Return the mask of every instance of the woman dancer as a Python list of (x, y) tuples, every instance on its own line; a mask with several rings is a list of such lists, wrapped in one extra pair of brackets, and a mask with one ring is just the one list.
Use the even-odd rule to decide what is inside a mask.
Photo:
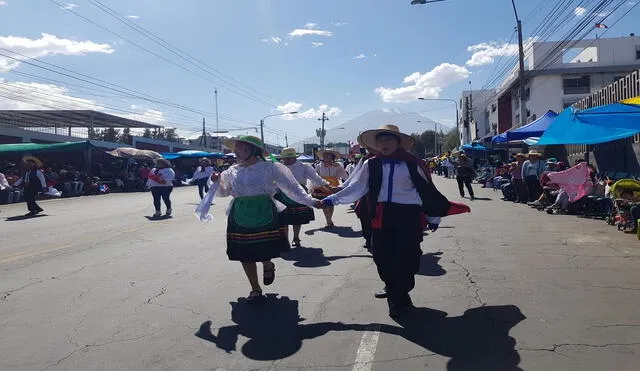
[[(317, 156), (323, 161), (315, 167), (315, 169), (318, 175), (330, 183), (330, 187), (338, 187), (340, 183), (340, 178), (343, 182), (347, 180), (349, 176), (346, 172), (343, 166), (335, 162), (337, 159), (341, 158), (341, 154), (338, 151), (324, 150), (317, 152)], [(313, 192), (313, 196), (319, 199), (322, 199), (332, 193), (332, 189), (325, 186), (326, 187), (316, 187)], [(333, 207), (330, 206), (323, 209), (326, 220), (326, 229), (335, 226), (332, 219), (334, 211)]]
[(29, 212), (24, 216), (29, 217), (44, 211), (36, 202), (36, 197), (38, 193), (47, 191), (46, 181), (43, 173), (40, 169), (43, 165), (41, 160), (33, 156), (27, 156), (22, 159), (26, 167), (26, 172), (20, 179), (15, 182), (14, 186), (18, 186), (22, 185), (24, 189), (24, 198)]
[(219, 180), (217, 191), (219, 197), (234, 196), (228, 215), (227, 238), (227, 255), (231, 261), (240, 261), (251, 286), (251, 291), (247, 300), (254, 301), (263, 298), (262, 289), (258, 281), (257, 262), (263, 262), (263, 285), (273, 284), (275, 277), (275, 265), (270, 259), (280, 257), (281, 253), (290, 249), (285, 226), (279, 220), (279, 215), (274, 196), (278, 189), (295, 202), (308, 206), (321, 207), (320, 202), (306, 193), (285, 165), (278, 163), (264, 160), (263, 143), (259, 138), (252, 136), (242, 136), (238, 138), (226, 140), (224, 145), (234, 151), (238, 163), (220, 174), (214, 173), (210, 179), (215, 182)]
[(161, 158), (155, 160), (155, 166), (149, 174), (147, 185), (150, 189), (152, 194), (155, 212), (152, 216), (156, 218), (162, 216), (161, 209), (161, 200), (164, 201), (166, 208), (166, 216), (171, 216), (172, 210), (170, 197), (173, 187), (172, 183), (175, 177), (175, 173), (169, 161)]
[[(281, 222), (286, 225), (292, 225), (293, 233), (292, 247), (301, 247), (300, 232), (302, 224), (307, 224), (311, 221), (315, 220), (313, 209), (309, 207), (291, 200), (281, 192), (277, 192), (276, 199), (288, 206), (281, 214)], [(329, 182), (319, 176), (310, 165), (297, 161), (298, 154), (295, 149), (290, 147), (283, 149), (280, 155), (281, 162), (289, 168), (298, 183), (307, 191), (306, 185), (308, 180), (314, 186), (320, 187), (323, 186), (329, 186)]]
[(208, 192), (209, 188), (208, 183), (209, 179), (213, 173), (215, 169), (211, 166), (211, 162), (208, 158), (204, 158), (200, 160), (200, 166), (197, 167), (194, 173), (192, 178), (189, 182), (198, 186), (198, 192), (201, 200), (204, 196), (204, 194)]

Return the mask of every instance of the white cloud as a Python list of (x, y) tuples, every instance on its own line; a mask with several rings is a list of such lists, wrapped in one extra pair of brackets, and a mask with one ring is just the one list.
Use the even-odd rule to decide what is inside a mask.
[[(474, 53), (466, 63), (467, 66), (474, 67), (495, 63), (495, 57), (506, 56), (516, 56), (519, 52), (518, 44), (502, 42), (486, 42), (467, 47), (467, 51)], [(526, 39), (524, 45), (525, 53), (537, 39), (536, 37)]]
[(0, 0), (0, 6), (7, 5), (7, 2), (4, 0)]
[(303, 28), (308, 29), (316, 29), (318, 25), (317, 23), (309, 22), (310, 23), (306, 23)]
[(324, 43), (320, 42), (312, 42), (311, 44), (313, 48), (317, 48), (324, 45)]
[(166, 120), (163, 112), (156, 110), (150, 109), (146, 109), (132, 104), (131, 109), (140, 113), (122, 114), (116, 114), (119, 116), (133, 120), (141, 121), (147, 123), (151, 124), (162, 125)]
[[(0, 36), (0, 47), (10, 50), (21, 55), (13, 55), (13, 57), (19, 60), (23, 60), (42, 57), (50, 55), (85, 55), (89, 53), (97, 53), (112, 54), (115, 50), (108, 44), (100, 44), (89, 41), (76, 41), (68, 39), (61, 39), (54, 35), (43, 33), (41, 39), (31, 39), (23, 37), (8, 36), (6, 37)], [(5, 70), (12, 70), (19, 66), (20, 62), (9, 58), (0, 57), (0, 71)]]
[(134, 15), (129, 15), (126, 17), (130, 19), (134, 19), (136, 20), (141, 18), (140, 16)]
[(320, 30), (306, 29), (295, 29), (289, 33), (289, 36), (293, 37), (312, 36), (320, 36), (329, 37), (333, 36), (333, 32), (329, 31)]
[(261, 41), (266, 43), (275, 44), (280, 44), (282, 41), (281, 37), (273, 36), (271, 37), (262, 39)]
[(364, 59), (365, 59), (368, 57), (364, 54), (360, 54), (352, 58), (355, 60)]
[(330, 107), (325, 104), (321, 105), (317, 108), (311, 108), (304, 110), (303, 107), (303, 103), (300, 103), (291, 101), (287, 103), (279, 106), (276, 109), (280, 112), (298, 112), (298, 114), (290, 115), (285, 115), (281, 117), (286, 120), (306, 119), (317, 118), (321, 116), (323, 112), (329, 116), (337, 116), (342, 112), (340, 108), (336, 107)]
[(60, 7), (60, 9), (67, 10), (72, 10), (79, 7), (79, 5), (72, 3), (66, 3), (66, 4)]
[(375, 91), (385, 103), (405, 103), (412, 102), (421, 97), (428, 98), (438, 98), (443, 89), (455, 83), (465, 80), (470, 76), (470, 72), (463, 66), (449, 63), (442, 63), (430, 71), (423, 74), (419, 72), (415, 72), (404, 78), (403, 82), (405, 86), (397, 88), (378, 87)]
[(71, 109), (94, 110), (105, 110), (98, 103), (92, 100), (75, 97), (69, 94), (68, 89), (55, 85), (30, 82), (6, 82), (0, 78), (0, 92), (4, 97), (0, 97), (0, 109), (20, 110), (29, 109)]
[(340, 27), (348, 24), (346, 23), (348, 22), (335, 22), (331, 24), (336, 27)]
[(574, 11), (574, 14), (579, 17), (584, 16), (586, 14), (587, 10), (586, 8), (580, 7), (576, 7)]

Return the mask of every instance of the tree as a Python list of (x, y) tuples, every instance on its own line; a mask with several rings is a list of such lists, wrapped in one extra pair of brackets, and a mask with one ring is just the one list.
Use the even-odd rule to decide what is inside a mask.
[(125, 144), (132, 144), (132, 139), (131, 132), (130, 128), (126, 127), (128, 128), (124, 128), (122, 134), (119, 136), (118, 141), (119, 142)]
[(100, 139), (100, 135), (99, 131), (96, 131), (93, 127), (89, 127), (91, 128), (88, 128), (88, 139), (91, 140), (98, 140)]
[(411, 135), (415, 142), (415, 144), (411, 152), (413, 152), (416, 156), (421, 157), (435, 156), (435, 135), (436, 133), (432, 130), (428, 130), (419, 135), (417, 134), (413, 134)]
[(176, 128), (166, 128), (164, 131), (165, 140), (173, 142), (177, 142), (179, 138), (178, 134), (176, 132)]
[(165, 132), (161, 129), (156, 128), (153, 132), (151, 136), (153, 139), (160, 140), (164, 140), (166, 139)]
[(102, 140), (104, 141), (117, 143), (120, 135), (120, 131), (112, 127), (108, 128), (102, 132)]
[(147, 138), (152, 138), (152, 133), (150, 129), (148, 128), (146, 128), (143, 133), (142, 137)]
[(460, 139), (459, 134), (457, 128), (454, 128), (448, 132), (445, 136), (444, 141), (444, 145), (443, 150), (446, 151), (450, 151), (460, 146)]

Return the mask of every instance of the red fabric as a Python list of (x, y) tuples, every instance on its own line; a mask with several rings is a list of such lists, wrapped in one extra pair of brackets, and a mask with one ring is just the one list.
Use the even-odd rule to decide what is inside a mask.
[(156, 174), (153, 173), (149, 173), (148, 178), (158, 183), (164, 183), (164, 182), (161, 177)]
[(375, 218), (371, 220), (371, 224), (372, 228), (377, 229), (383, 228), (382, 227), (382, 222), (383, 206), (381, 203), (377, 203), (376, 206), (376, 213)]
[(471, 211), (470, 207), (464, 204), (450, 201), (450, 208), (448, 212), (448, 215), (453, 215), (465, 213), (470, 213)]

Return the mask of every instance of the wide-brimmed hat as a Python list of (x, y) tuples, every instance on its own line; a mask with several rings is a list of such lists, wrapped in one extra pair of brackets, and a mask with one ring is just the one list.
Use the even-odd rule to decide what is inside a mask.
[(541, 157), (544, 156), (540, 153), (534, 150), (530, 150), (528, 154), (527, 155), (528, 157), (533, 156)]
[(24, 156), (21, 160), (25, 163), (29, 161), (31, 161), (35, 162), (38, 168), (42, 167), (43, 166), (43, 162), (38, 158), (34, 156)]
[(377, 150), (376, 135), (385, 133), (393, 135), (399, 138), (402, 146), (405, 150), (409, 150), (414, 146), (415, 142), (413, 138), (409, 135), (402, 133), (399, 129), (397, 125), (391, 124), (386, 124), (377, 129), (364, 131), (361, 135), (361, 139), (365, 146), (367, 146)]
[(342, 156), (343, 155), (339, 152), (332, 150), (321, 150), (317, 152), (317, 157), (320, 159), (322, 159), (326, 153), (334, 155), (334, 159), (340, 159)]
[(157, 158), (159, 159), (155, 159), (154, 162), (156, 165), (161, 164), (165, 164), (166, 167), (171, 167), (171, 164), (169, 160), (162, 158)]
[(523, 153), (519, 153), (515, 154), (516, 159), (517, 157), (521, 157), (526, 158), (527, 156), (527, 154)]
[(203, 164), (211, 165), (212, 161), (207, 158), (203, 158), (199, 160), (201, 161), (200, 162)]
[(299, 157), (299, 155), (295, 149), (296, 148), (288, 147), (282, 150), (279, 156), (282, 158), (295, 158)]
[(225, 147), (226, 147), (233, 151), (237, 142), (242, 142), (246, 143), (263, 151), (263, 156), (268, 154), (264, 150), (264, 145), (261, 139), (254, 136), (247, 135), (234, 138), (226, 139), (224, 142)]

